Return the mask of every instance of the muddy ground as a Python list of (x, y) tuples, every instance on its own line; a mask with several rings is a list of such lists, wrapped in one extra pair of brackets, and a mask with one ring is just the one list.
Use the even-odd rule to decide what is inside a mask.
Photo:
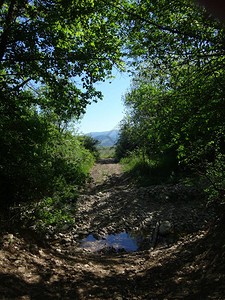
[[(47, 242), (35, 240), (30, 234), (22, 236), (11, 233), (6, 233), (1, 237), (0, 260), (0, 299), (158, 299), (225, 299), (225, 250), (223, 246), (225, 244), (223, 224), (216, 220), (216, 216), (212, 209), (206, 209), (204, 205), (204, 196), (198, 188), (189, 188), (180, 184), (176, 185), (156, 186), (148, 188), (136, 188), (123, 173), (120, 165), (106, 159), (98, 162), (92, 170), (93, 181), (79, 200), (75, 227), (65, 228), (63, 232), (53, 234)], [(154, 247), (143, 249), (137, 252), (107, 252), (95, 253), (79, 247), (80, 240), (90, 234), (94, 234), (96, 238), (105, 235), (119, 233), (125, 230), (134, 232), (147, 231), (154, 233), (158, 223), (157, 240), (160, 235), (159, 226), (166, 221), (170, 224), (169, 231), (176, 234), (177, 238), (174, 242), (163, 247), (156, 242)]]

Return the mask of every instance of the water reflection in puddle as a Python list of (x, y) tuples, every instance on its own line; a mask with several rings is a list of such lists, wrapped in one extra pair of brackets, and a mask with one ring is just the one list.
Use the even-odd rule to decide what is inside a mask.
[[(120, 250), (129, 251), (140, 251), (149, 249), (153, 246), (152, 241), (152, 235), (140, 233), (128, 233), (125, 231), (121, 233), (113, 235), (114, 234), (104, 236), (99, 239), (95, 239), (91, 234), (80, 242), (80, 247), (87, 250), (91, 252), (100, 252), (105, 249), (109, 249), (116, 251), (122, 251)], [(157, 245), (164, 246), (174, 243), (174, 237), (162, 237), (158, 236), (158, 240)]]
[(124, 232), (121, 232), (123, 233), (112, 235), (107, 235), (103, 237), (102, 237), (98, 240), (93, 237), (93, 235), (90, 235), (86, 238), (81, 241), (81, 248), (86, 249), (92, 252), (97, 252), (105, 248), (113, 248), (118, 251), (119, 249), (123, 249), (127, 251), (137, 251), (138, 247), (136, 241), (128, 233)]

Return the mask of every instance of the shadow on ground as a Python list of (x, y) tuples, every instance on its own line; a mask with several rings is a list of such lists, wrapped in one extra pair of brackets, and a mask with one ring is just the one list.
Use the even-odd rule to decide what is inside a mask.
[[(2, 268), (0, 274), (0, 299), (117, 299), (223, 299), (224, 294), (225, 282), (224, 252), (218, 251), (221, 244), (217, 238), (209, 233), (198, 238), (192, 238), (179, 246), (173, 251), (169, 249), (164, 253), (156, 252), (154, 256), (150, 253), (144, 253), (138, 257), (126, 255), (122, 255), (118, 257), (112, 256), (92, 256), (80, 258), (78, 257), (68, 257), (55, 252), (53, 257), (46, 256), (45, 264), (36, 267), (36, 274), (31, 274), (31, 280), (25, 280), (22, 275), (15, 272), (4, 272)], [(65, 271), (60, 274), (56, 266), (60, 261), (62, 264), (61, 269)], [(38, 282), (32, 283), (32, 278), (36, 275), (40, 276)], [(26, 253), (30, 256), (31, 262), (27, 261), (27, 269), (32, 262), (32, 254)], [(214, 247), (211, 243), (215, 240)], [(136, 268), (131, 268), (133, 263)], [(81, 269), (77, 267), (82, 264)], [(99, 270), (95, 268), (99, 266)], [(105, 273), (100, 270), (105, 270)]]

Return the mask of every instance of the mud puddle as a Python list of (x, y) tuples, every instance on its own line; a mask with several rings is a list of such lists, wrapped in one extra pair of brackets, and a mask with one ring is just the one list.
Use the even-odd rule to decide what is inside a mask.
[(122, 233), (114, 234), (107, 235), (96, 238), (91, 234), (85, 238), (81, 240), (80, 245), (81, 248), (86, 250), (90, 252), (104, 253), (105, 252), (135, 252), (139, 251), (148, 250), (156, 246), (158, 247), (165, 246), (170, 246), (177, 241), (176, 235), (172, 234), (166, 236), (162, 236), (158, 235), (156, 240), (154, 240), (154, 233), (149, 233), (151, 234), (140, 232), (136, 233), (123, 231)]

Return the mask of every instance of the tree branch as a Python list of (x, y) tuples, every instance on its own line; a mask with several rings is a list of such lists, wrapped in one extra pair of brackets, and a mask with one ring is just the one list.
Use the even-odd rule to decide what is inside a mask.
[(76, 60), (77, 61), (85, 61), (85, 62), (89, 60), (94, 60), (105, 61), (110, 59), (111, 58), (103, 57), (104, 58), (96, 57), (84, 57), (80, 56), (69, 58), (59, 58), (58, 56), (56, 60), (56, 58), (46, 57), (31, 57), (25, 56), (27, 57), (18, 58), (18, 57), (10, 59), (2, 58), (2, 61), (9, 62), (13, 62), (11, 63), (17, 62), (42, 61), (50, 61), (52, 62), (57, 61), (61, 61), (72, 62)]
[(21, 88), (31, 80), (31, 78), (27, 78), (29, 79), (25, 80), (20, 84), (12, 89), (12, 90), (16, 91), (14, 90), (19, 90)]
[(16, 0), (12, 0), (10, 4), (9, 11), (8, 9), (8, 14), (6, 18), (5, 24), (5, 28), (3, 32), (1, 37), (0, 48), (0, 62), (1, 62), (5, 52), (10, 29), (10, 25), (14, 17), (14, 9), (16, 2)]
[(139, 20), (155, 27), (163, 31), (166, 31), (173, 34), (177, 34), (182, 35), (186, 37), (196, 38), (197, 36), (192, 34), (188, 34), (179, 30), (167, 26), (163, 26), (147, 19), (143, 17), (142, 17), (133, 11), (130, 11), (123, 7), (119, 7), (115, 5), (112, 3), (108, 4), (105, 0), (101, 0), (107, 5), (110, 5), (120, 11), (124, 13), (124, 12), (129, 15), (133, 17), (134, 19)]

